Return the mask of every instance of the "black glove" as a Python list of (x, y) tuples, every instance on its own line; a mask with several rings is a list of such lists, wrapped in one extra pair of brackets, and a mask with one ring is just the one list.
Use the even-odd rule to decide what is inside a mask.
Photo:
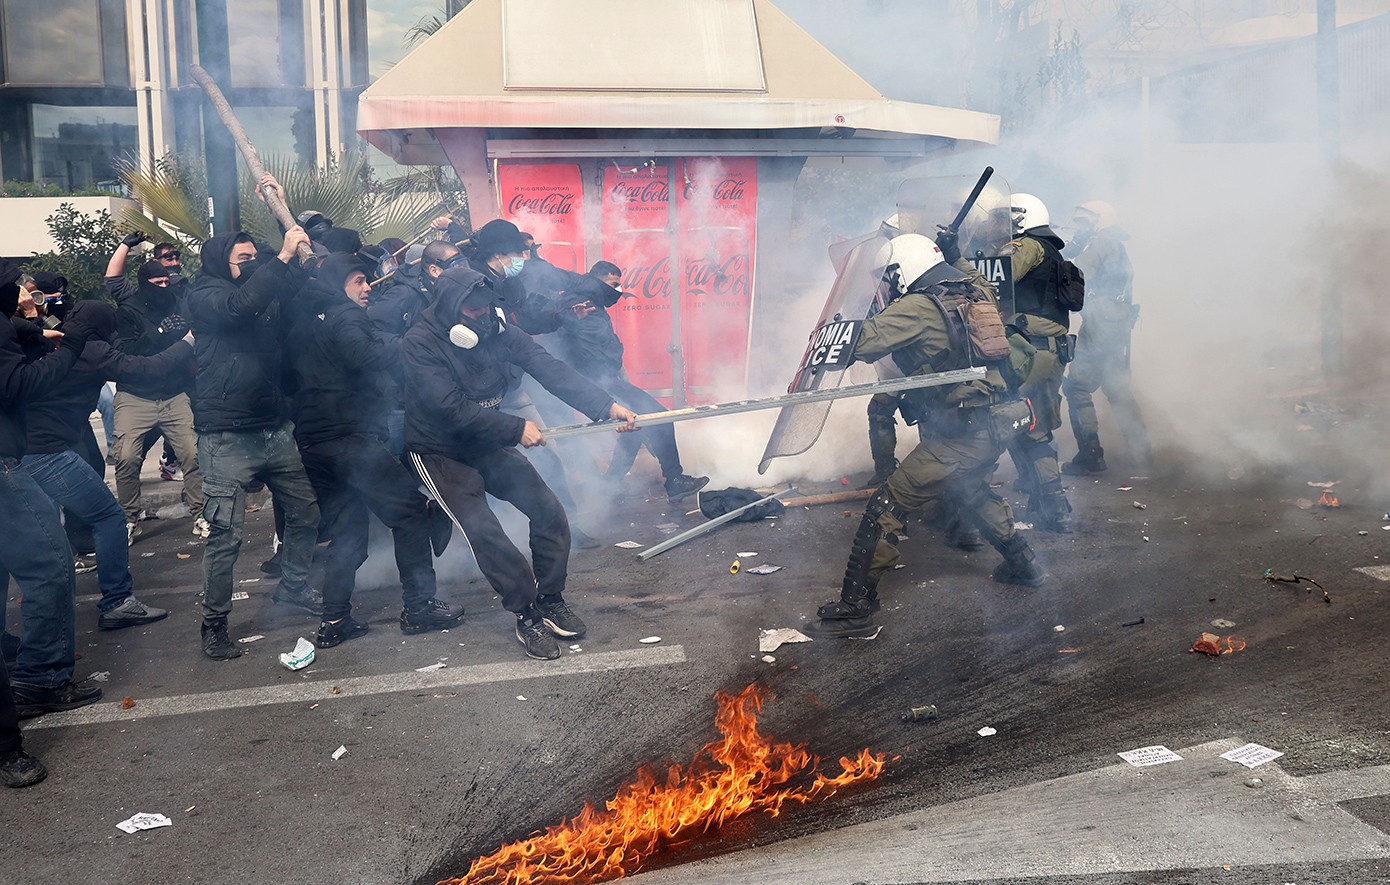
[(949, 264), (953, 264), (962, 257), (958, 241), (958, 233), (944, 228), (940, 228), (935, 238), (935, 242), (942, 252), (944, 261)]
[(188, 321), (184, 318), (178, 315), (170, 315), (163, 320), (159, 328), (160, 332), (168, 334), (177, 334), (181, 336), (187, 333), (189, 326)]
[(89, 339), (98, 337), (98, 330), (92, 325), (80, 322), (69, 321), (64, 323), (61, 330), (63, 337), (59, 342), (59, 347), (73, 350), (79, 358)]
[(143, 231), (135, 230), (125, 236), (121, 243), (129, 248), (133, 248), (139, 244), (150, 239)]

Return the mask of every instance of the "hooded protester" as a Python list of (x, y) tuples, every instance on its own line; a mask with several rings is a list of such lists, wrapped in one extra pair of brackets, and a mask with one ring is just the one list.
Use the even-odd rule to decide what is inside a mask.
[(192, 335), (186, 335), (161, 354), (146, 357), (124, 354), (110, 346), (117, 326), (116, 310), (104, 301), (82, 301), (73, 309), (69, 323), (87, 323), (95, 329), (76, 364), (52, 391), (28, 405), (27, 450), (22, 467), (57, 504), (92, 528), (97, 554), (97, 571), (102, 594), (98, 627), (107, 630), (150, 623), (165, 618), (169, 612), (142, 604), (132, 594), (133, 583), (129, 568), (125, 515), (99, 473), (78, 452), (79, 445), (91, 434), (90, 416), (106, 381), (148, 380), (176, 371), (192, 358)]
[(1075, 339), (1069, 334), (1070, 312), (1081, 310), (1085, 287), (1080, 272), (1060, 254), (1066, 243), (1050, 227), (1050, 214), (1041, 200), (1031, 194), (1014, 193), (1011, 204), (1016, 236), (1010, 246), (1016, 313), (1007, 319), (1038, 352), (1030, 376), (1019, 392), (1034, 405), (1036, 424), (1010, 444), (1010, 454), (1020, 477), (1017, 485), (1029, 494), (1028, 510), (1039, 528), (1064, 534), (1074, 531), (1071, 510), (1063, 486), (1052, 432), (1061, 426), (1061, 385), (1066, 366), (1072, 359)]
[(242, 651), (229, 639), (227, 621), (232, 608), (233, 570), (241, 544), (247, 490), (257, 479), (269, 488), (286, 515), (281, 579), (272, 599), (321, 614), (323, 597), (307, 582), (320, 514), (294, 439), (285, 390), (286, 359), (293, 349), (280, 316), (302, 284), (296, 260), (296, 248), (309, 240), (298, 226), (288, 230), (278, 255), (258, 247), (246, 233), (225, 233), (212, 237), (202, 246), (202, 265), (189, 297), (190, 319), (196, 341), (197, 391), (193, 406), (205, 498), (203, 515), (211, 528), (204, 555), (202, 650), (217, 661), (240, 656)]
[(54, 272), (39, 270), (32, 273), (33, 295), (36, 300), (43, 299), (42, 313), (58, 322), (63, 321), (73, 306), (67, 290), (68, 282), (67, 278)]
[[(128, 543), (133, 543), (140, 533), (143, 488), (140, 476), (150, 439), (157, 433), (164, 435), (183, 470), (183, 501), (194, 516), (193, 534), (206, 539), (209, 529), (201, 514), (204, 501), (190, 391), (196, 366), (191, 354), (161, 375), (130, 374), (118, 381), (112, 404), (113, 444), (117, 497), (126, 518)], [(165, 353), (188, 332), (187, 303), (172, 286), (171, 272), (165, 263), (151, 259), (137, 269), (137, 284), (133, 288), (123, 275), (107, 276), (108, 291), (117, 302), (114, 348), (131, 356), (149, 356)]]
[[(556, 396), (595, 420), (610, 418), (626, 421), (625, 431), (634, 428), (635, 415), (540, 347), (525, 333), (504, 322), (496, 311), (496, 295), (482, 275), (467, 266), (445, 271), (437, 286), (438, 298), (403, 338), (401, 357), (406, 397), (406, 447), (413, 465), (433, 496), (463, 531), (482, 572), (509, 611), (517, 615), (516, 634), (531, 658), (554, 659), (561, 654), (554, 637), (581, 637), (587, 628), (563, 600), (571, 532), (562, 505), (528, 460), (515, 449), (546, 444), (535, 423), (497, 410), (516, 370), (525, 371)], [(487, 493), (511, 503), (530, 519), (531, 562), (511, 543), (486, 500)]]
[[(80, 321), (70, 321), (56, 351), (33, 362), (27, 362), (9, 322), (0, 323), (0, 508), (6, 515), (6, 541), (0, 545), (0, 576), (6, 582), (13, 575), (22, 597), (19, 654), (8, 674), (9, 690), (0, 688), (0, 773), (8, 785), (21, 786), (41, 780), (43, 767), (22, 752), (16, 719), (93, 704), (103, 695), (98, 687), (73, 682), (76, 657), (75, 618), (75, 574), (71, 555), (59, 519), (59, 510), (20, 465), (27, 443), (26, 402), (42, 398), (58, 386), (81, 355), (94, 329)], [(18, 307), (20, 269), (0, 258), (0, 312), (7, 321)], [(4, 626), (4, 610), (0, 607), (0, 632)]]
[(357, 570), (368, 557), (369, 511), (392, 530), (403, 596), (400, 630), (408, 635), (455, 626), (465, 615), (462, 606), (450, 606), (435, 598), (436, 580), (430, 549), (441, 555), (453, 532), (450, 518), (418, 491), (418, 481), (383, 444), (386, 428), (380, 381), (399, 364), (400, 344), (383, 344), (364, 309), (370, 266), (356, 254), (331, 254), (310, 276), (295, 305), (292, 333), (297, 343), (293, 364), (297, 382), (293, 405), (295, 432), (305, 469), (317, 495), (324, 525), (331, 540), (325, 572), (324, 610), (316, 645), (326, 649), (367, 633), (368, 627), (352, 619), (350, 603)]
[(363, 246), (360, 236), (357, 231), (349, 228), (342, 228), (334, 227), (327, 231), (320, 237), (318, 242), (326, 248), (330, 254), (337, 253), (355, 253), (361, 250)]

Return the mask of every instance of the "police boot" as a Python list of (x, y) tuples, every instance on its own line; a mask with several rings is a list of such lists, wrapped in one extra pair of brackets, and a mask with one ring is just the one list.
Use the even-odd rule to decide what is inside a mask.
[(870, 450), (874, 464), (874, 474), (860, 489), (875, 489), (884, 484), (899, 466), (895, 455), (896, 449), (896, 421), (893, 417), (875, 416), (871, 415), (869, 419), (869, 436)]
[(1107, 468), (1102, 447), (1097, 436), (1092, 436), (1082, 439), (1078, 439), (1080, 449), (1077, 455), (1069, 462), (1063, 464), (1061, 470), (1064, 475), (1097, 475), (1105, 472)]
[(824, 637), (835, 638), (861, 638), (873, 635), (878, 629), (871, 616), (880, 609), (880, 605), (876, 590), (878, 580), (870, 576), (870, 568), (876, 547), (884, 532), (877, 519), (891, 507), (891, 500), (886, 489), (881, 487), (869, 501), (854, 539), (843, 583), (841, 599), (824, 605), (817, 610), (818, 623), (808, 628), (808, 632)]
[(967, 551), (982, 549), (986, 543), (980, 532), (957, 512), (950, 517), (946, 530), (946, 544), (951, 547)]
[(1073, 532), (1074, 524), (1071, 507), (1059, 480), (1040, 491), (1040, 495), (1029, 505), (1036, 512), (1035, 521), (1037, 528), (1057, 533), (1068, 534)]
[(1003, 583), (1020, 585), (1035, 588), (1043, 585), (1047, 573), (1037, 562), (1032, 550), (1022, 535), (1015, 533), (1010, 539), (995, 545), (1004, 558), (1003, 562), (993, 570), (991, 575), (994, 580)]

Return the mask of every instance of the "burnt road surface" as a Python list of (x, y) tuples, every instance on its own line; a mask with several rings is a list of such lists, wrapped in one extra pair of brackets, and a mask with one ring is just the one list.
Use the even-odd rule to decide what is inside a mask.
[[(201, 548), (184, 520), (150, 520), (131, 552), (138, 597), (173, 611), (166, 622), (107, 634), (96, 630), (96, 574), (78, 577), (79, 678), (106, 672), (102, 705), (26, 722), (26, 744), (51, 770), (39, 787), (0, 792), (1, 880), (16, 883), (428, 883), (465, 873), (472, 859), (606, 799), (644, 762), (685, 761), (716, 735), (712, 694), (757, 683), (772, 691), (759, 722), (768, 735), (802, 743), (828, 761), (866, 747), (894, 759), (878, 781), (772, 817), (755, 814), (666, 850), (643, 868), (642, 881), (1158, 883), (1162, 882), (1390, 882), (1390, 701), (1389, 531), (1381, 530), (1387, 505), (1345, 477), (1339, 510), (1285, 503), (1320, 495), (1296, 474), (1214, 483), (1173, 475), (1131, 480), (1116, 468), (1106, 478), (1069, 480), (1079, 528), (1073, 536), (1028, 532), (1052, 579), (1040, 591), (1001, 586), (988, 579), (997, 554), (945, 549), (939, 532), (913, 520), (900, 568), (881, 583), (883, 630), (877, 638), (784, 645), (767, 664), (757, 648), (759, 628), (798, 627), (836, 592), (862, 503), (791, 509), (779, 520), (729, 526), (642, 564), (616, 541), (659, 542), (662, 524), (697, 525), (702, 519), (660, 500), (633, 499), (618, 526), (584, 525), (605, 547), (574, 554), (568, 599), (591, 628), (557, 663), (527, 661), (512, 633), (512, 620), (470, 568), (459, 535), (445, 560), (443, 594), (468, 606), (468, 622), (449, 632), (403, 637), (390, 557), (375, 553), (353, 602), (373, 631), (290, 673), (276, 659), (301, 636), (312, 639), (318, 618), (271, 604), (274, 582), (259, 571), (271, 538), (269, 508), (248, 515), (231, 634), (249, 641), (242, 659), (216, 664), (197, 649)], [(1250, 741), (1285, 754), (1252, 772), (1218, 755)], [(1175, 749), (1185, 760), (1138, 770), (1115, 753), (1153, 745)], [(1214, 658), (1188, 652), (1203, 631), (1244, 640), (1244, 650)], [(115, 826), (139, 811), (167, 814), (173, 826), (127, 835)], [(1314, 577), (1331, 593), (1330, 606), (1314, 587), (1264, 582), (1265, 571)], [(939, 719), (904, 724), (902, 712), (934, 703)], [(768, 562), (785, 568), (761, 577), (746, 570)], [(12, 585), (8, 623), (18, 624)]]

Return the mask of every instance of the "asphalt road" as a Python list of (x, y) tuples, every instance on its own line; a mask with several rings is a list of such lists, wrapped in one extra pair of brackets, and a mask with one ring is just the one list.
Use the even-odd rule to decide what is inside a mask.
[[(767, 664), (757, 651), (758, 628), (796, 627), (837, 592), (859, 505), (793, 509), (780, 520), (732, 525), (642, 564), (616, 541), (658, 542), (661, 524), (700, 522), (662, 500), (631, 503), (619, 525), (585, 525), (606, 547), (574, 554), (568, 599), (591, 629), (558, 663), (528, 662), (510, 631), (512, 620), (470, 568), (459, 538), (441, 566), (445, 594), (469, 607), (468, 622), (449, 633), (402, 636), (390, 558), (373, 555), (354, 603), (373, 631), (290, 673), (276, 659), (318, 621), (270, 603), (273, 582), (256, 568), (269, 552), (270, 512), (249, 513), (231, 635), (261, 635), (237, 661), (213, 663), (197, 651), (200, 550), (185, 520), (152, 520), (131, 551), (138, 597), (174, 611), (165, 622), (113, 633), (96, 631), (96, 574), (79, 577), (79, 677), (108, 671), (103, 705), (27, 722), (26, 744), (52, 772), (40, 787), (0, 793), (0, 880), (17, 883), (429, 883), (466, 872), (471, 859), (578, 812), (587, 798), (602, 803), (644, 762), (685, 761), (715, 736), (713, 693), (759, 683), (772, 692), (760, 719), (763, 730), (831, 760), (866, 747), (893, 760), (877, 782), (771, 817), (756, 813), (662, 851), (641, 876), (655, 882), (736, 881), (1103, 883), (1390, 881), (1390, 762), (1386, 580), (1355, 569), (1390, 564), (1382, 501), (1356, 476), (1343, 477), (1341, 510), (1303, 509), (1283, 501), (1318, 496), (1305, 482), (1330, 476), (1284, 473), (1209, 484), (1179, 475), (1128, 480), (1115, 469), (1109, 477), (1072, 482), (1079, 527), (1073, 536), (1028, 532), (1052, 579), (1035, 591), (990, 582), (996, 553), (948, 550), (933, 529), (912, 523), (901, 568), (882, 582), (884, 628), (876, 639), (784, 645)], [(1244, 787), (1249, 771), (1216, 755), (1250, 741), (1285, 754), (1256, 770), (1270, 786)], [(1158, 743), (1181, 752), (1185, 762), (1133, 770), (1114, 754)], [(1215, 659), (1187, 651), (1203, 630), (1245, 639), (1245, 649)], [(114, 826), (139, 811), (167, 814), (173, 826), (129, 835)], [(1300, 586), (1264, 582), (1265, 569), (1317, 578), (1334, 600)], [(902, 711), (935, 703), (939, 719), (906, 724)], [(762, 562), (786, 567), (768, 576), (746, 573)]]

